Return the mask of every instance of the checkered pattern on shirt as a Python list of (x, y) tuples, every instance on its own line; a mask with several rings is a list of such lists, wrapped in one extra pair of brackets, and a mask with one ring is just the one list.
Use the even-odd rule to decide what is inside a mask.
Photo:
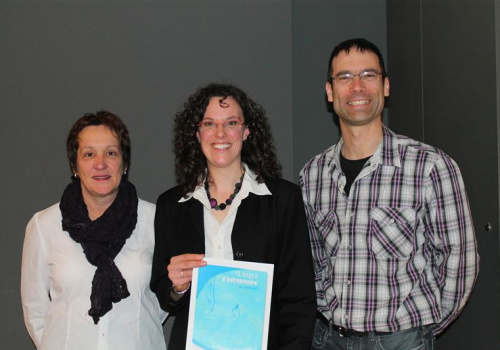
[(383, 140), (374, 154), (367, 162), (353, 184), (348, 198), (343, 191), (346, 180), (341, 170), (339, 155), (343, 139), (308, 162), (301, 172), (300, 179), (308, 220), (315, 268), (318, 309), (336, 324), (360, 331), (396, 331), (436, 323), (435, 333), (439, 333), (459, 314), (469, 296), (478, 273), (479, 261), (471, 216), (466, 193), (459, 169), (455, 162), (441, 150), (394, 133), (383, 126)]

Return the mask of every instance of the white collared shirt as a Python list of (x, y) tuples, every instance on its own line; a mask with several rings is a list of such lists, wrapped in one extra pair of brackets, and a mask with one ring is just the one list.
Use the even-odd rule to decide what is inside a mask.
[(272, 195), (267, 186), (263, 183), (256, 182), (256, 174), (251, 171), (244, 163), (245, 173), (241, 188), (239, 192), (235, 197), (233, 201), (225, 210), (230, 210), (221, 224), (213, 214), (204, 185), (198, 185), (193, 192), (186, 197), (179, 200), (179, 204), (193, 198), (199, 200), (202, 204), (204, 208), (205, 248), (205, 253), (206, 257), (211, 258), (233, 260), (233, 251), (231, 241), (231, 234), (234, 224), (239, 205), (251, 193), (258, 195)]
[(89, 315), (91, 287), (96, 268), (87, 261), (81, 245), (73, 240), (61, 226), (61, 212), (58, 204), (35, 214), (27, 226), (22, 259), (21, 294), (25, 322), (29, 333), (38, 350), (135, 350), (139, 349), (158, 350), (166, 350), (162, 326), (167, 314), (160, 307), (157, 297), (150, 289), (151, 268), (154, 245), (154, 225), (155, 205), (139, 199), (137, 225), (114, 260), (126, 281), (130, 296), (113, 305), (112, 309), (101, 317), (97, 326)]

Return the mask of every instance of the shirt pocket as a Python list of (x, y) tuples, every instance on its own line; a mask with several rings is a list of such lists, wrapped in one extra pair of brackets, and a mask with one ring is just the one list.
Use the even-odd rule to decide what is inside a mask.
[(411, 208), (378, 207), (372, 209), (370, 215), (371, 227), (370, 232), (372, 252), (379, 258), (386, 258), (407, 259), (413, 251), (414, 247), (414, 230), (416, 223), (416, 211)]

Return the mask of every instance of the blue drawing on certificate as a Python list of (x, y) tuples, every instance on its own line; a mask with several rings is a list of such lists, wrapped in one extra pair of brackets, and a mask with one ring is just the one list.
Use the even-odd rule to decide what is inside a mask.
[(203, 349), (212, 350), (261, 350), (265, 323), (266, 301), (266, 291), (268, 280), (268, 272), (256, 270), (214, 265), (208, 265), (198, 270), (198, 286), (196, 292), (196, 307), (194, 317), (192, 343)]

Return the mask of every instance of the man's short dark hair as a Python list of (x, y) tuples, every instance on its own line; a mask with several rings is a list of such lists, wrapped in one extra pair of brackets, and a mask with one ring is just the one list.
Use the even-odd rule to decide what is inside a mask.
[(365, 39), (361, 38), (356, 38), (343, 41), (336, 46), (331, 53), (328, 65), (328, 72), (327, 81), (331, 82), (332, 76), (332, 63), (334, 58), (338, 56), (342, 52), (348, 53), (352, 50), (355, 49), (361, 52), (372, 52), (378, 57), (382, 74), (382, 78), (388, 77), (387, 76), (383, 57), (379, 49), (376, 45), (369, 41)]

